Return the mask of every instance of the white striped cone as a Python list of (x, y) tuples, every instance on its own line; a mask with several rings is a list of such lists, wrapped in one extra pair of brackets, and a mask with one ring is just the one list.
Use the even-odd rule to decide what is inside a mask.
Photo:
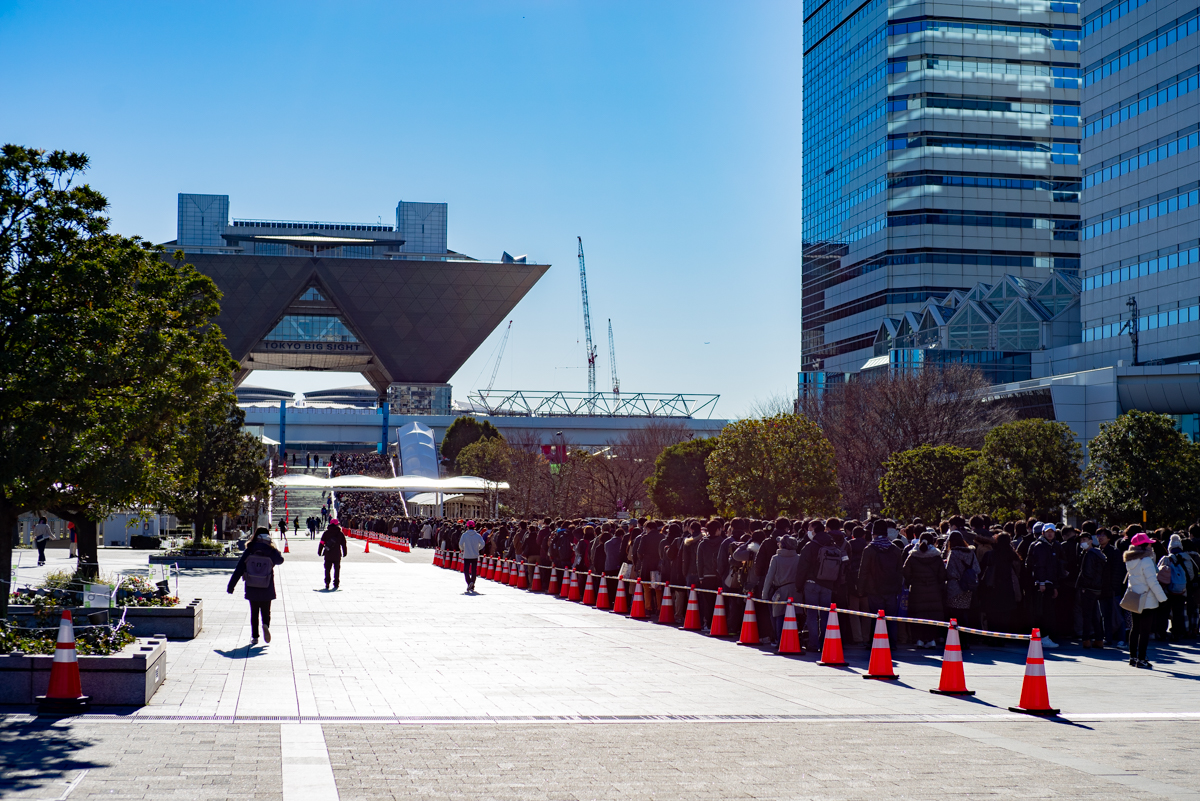
[(1042, 646), (1039, 629), (1033, 629), (1027, 656), (1027, 662), (1020, 700), (1018, 707), (1009, 707), (1010, 711), (1039, 715), (1057, 715), (1060, 710), (1050, 707)]

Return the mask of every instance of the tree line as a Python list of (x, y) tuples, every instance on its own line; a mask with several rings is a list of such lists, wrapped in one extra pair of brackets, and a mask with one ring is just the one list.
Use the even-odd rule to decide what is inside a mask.
[(9, 577), (17, 518), (26, 511), (48, 511), (77, 525), (82, 572), (93, 576), (97, 569), (97, 524), (114, 511), (133, 508), (169, 509), (204, 533), (219, 514), (240, 509), (245, 496), (266, 490), (263, 447), (242, 429), (243, 418), (231, 386), (235, 365), (213, 320), (219, 311), (220, 292), (214, 283), (184, 262), (181, 251), (172, 255), (140, 238), (118, 235), (110, 230), (105, 196), (78, 180), (89, 164), (86, 155), (5, 145), (0, 155), (0, 573)]

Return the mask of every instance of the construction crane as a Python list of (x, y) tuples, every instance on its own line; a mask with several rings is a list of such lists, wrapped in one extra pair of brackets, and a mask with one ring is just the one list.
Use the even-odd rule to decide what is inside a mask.
[(588, 366), (588, 394), (594, 396), (596, 392), (596, 350), (593, 344), (590, 319), (584, 252), (581, 237), (577, 237), (578, 241), (578, 255), (580, 271), (581, 288), (586, 341), (586, 347)]
[(619, 381), (616, 362), (615, 351), (611, 318), (608, 318), (608, 334), (610, 362), (613, 388), (612, 391), (615, 397), (620, 394)]
[(498, 372), (509, 335), (511, 331), (512, 320), (510, 320), (507, 327), (499, 347), (499, 351), (487, 389), (489, 391), (493, 388)]

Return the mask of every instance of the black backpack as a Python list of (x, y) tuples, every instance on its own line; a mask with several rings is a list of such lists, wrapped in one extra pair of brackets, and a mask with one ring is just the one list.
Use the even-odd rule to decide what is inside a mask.
[(832, 546), (821, 546), (817, 555), (817, 567), (815, 581), (834, 584), (840, 580), (842, 571), (843, 553), (839, 548)]
[(269, 587), (271, 583), (273, 565), (270, 557), (260, 554), (246, 555), (245, 566), (245, 582), (247, 587), (264, 589)]

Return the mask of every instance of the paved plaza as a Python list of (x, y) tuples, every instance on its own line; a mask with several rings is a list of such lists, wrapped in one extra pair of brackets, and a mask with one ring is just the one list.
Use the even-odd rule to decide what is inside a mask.
[[(431, 553), (363, 552), (353, 541), (339, 592), (325, 592), (314, 542), (293, 539), (287, 561), (276, 573), (279, 597), (273, 608), (272, 644), (249, 647), (248, 612), (240, 592), (225, 594), (229, 570), (185, 570), (178, 585), (183, 599), (204, 598), (204, 633), (194, 641), (169, 643), (167, 681), (144, 709), (100, 709), (86, 717), (51, 723), (14, 707), (0, 720), (0, 798), (47, 800), (94, 798), (473, 799), (744, 798), (1015, 797), (1200, 799), (1200, 767), (1191, 745), (1200, 734), (1199, 652), (1192, 646), (1153, 648), (1154, 671), (1131, 670), (1123, 653), (1063, 648), (1046, 654), (1051, 701), (1065, 713), (1055, 722), (1008, 713), (1019, 697), (1025, 647), (974, 646), (966, 658), (967, 681), (978, 694), (969, 699), (935, 696), (941, 654), (896, 648), (898, 682), (862, 681), (868, 650), (848, 648), (846, 670), (817, 666), (813, 655), (791, 658), (484, 582), (475, 596), (465, 594), (461, 575), (430, 566)], [(100, 556), (105, 570), (144, 568), (146, 554), (107, 548)], [(19, 580), (32, 580), (41, 572), (24, 561)], [(66, 565), (65, 552), (52, 552), (48, 569)]]

